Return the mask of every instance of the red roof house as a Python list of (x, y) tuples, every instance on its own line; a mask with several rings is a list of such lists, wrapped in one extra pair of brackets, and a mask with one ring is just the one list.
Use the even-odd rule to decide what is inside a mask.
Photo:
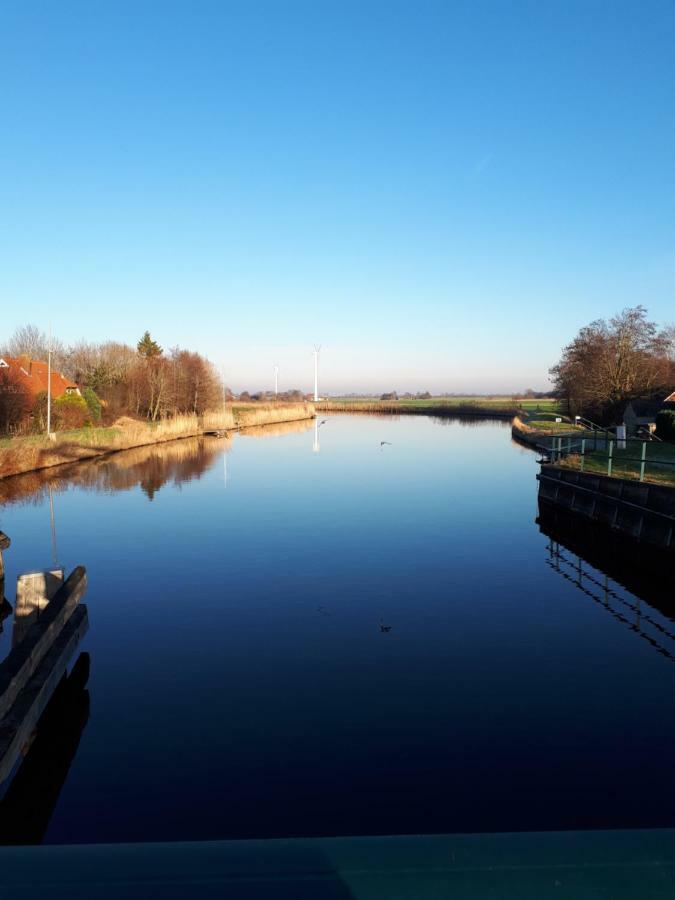
[[(32, 397), (48, 390), (48, 366), (46, 362), (32, 360), (26, 356), (16, 358), (6, 357), (0, 357), (0, 369), (9, 369), (27, 388)], [(55, 400), (66, 394), (81, 394), (76, 384), (52, 369), (51, 374), (51, 395)]]

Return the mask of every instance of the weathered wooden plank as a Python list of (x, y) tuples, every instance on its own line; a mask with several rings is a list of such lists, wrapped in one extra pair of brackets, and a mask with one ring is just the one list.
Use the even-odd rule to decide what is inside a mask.
[(20, 690), (25, 686), (69, 618), (86, 590), (87, 580), (85, 567), (79, 566), (71, 574), (64, 584), (55, 594), (40, 617), (29, 629), (24, 639), (13, 648), (0, 666), (0, 719), (4, 718), (16, 699)]
[(26, 684), (18, 693), (14, 702), (0, 722), (0, 785), (11, 772), (22, 750), (36, 726), (41, 715), (65, 672), (69, 662), (88, 628), (87, 606), (82, 605), (75, 610)]

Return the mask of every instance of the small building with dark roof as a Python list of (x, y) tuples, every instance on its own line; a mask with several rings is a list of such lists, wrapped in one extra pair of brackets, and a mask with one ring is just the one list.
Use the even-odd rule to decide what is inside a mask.
[(663, 400), (655, 399), (636, 399), (629, 402), (624, 412), (624, 422), (626, 426), (628, 435), (634, 435), (640, 430), (646, 430), (652, 433), (656, 431), (656, 416), (662, 410), (675, 409), (675, 392)]

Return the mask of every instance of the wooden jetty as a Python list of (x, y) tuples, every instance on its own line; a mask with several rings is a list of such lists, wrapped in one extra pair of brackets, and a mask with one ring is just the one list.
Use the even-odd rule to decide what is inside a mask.
[[(21, 639), (14, 642), (10, 652), (0, 665), (0, 784), (10, 775), (24, 747), (29, 741), (37, 726), (41, 716), (65, 673), (68, 665), (88, 626), (88, 614), (86, 606), (79, 604), (86, 590), (87, 580), (85, 567), (79, 566), (52, 592), (55, 583), (53, 578), (43, 577), (42, 582), (45, 586), (45, 595), (38, 604), (31, 607), (31, 619), (27, 628), (21, 628)], [(39, 579), (33, 579), (31, 601), (35, 599), (33, 595)]]

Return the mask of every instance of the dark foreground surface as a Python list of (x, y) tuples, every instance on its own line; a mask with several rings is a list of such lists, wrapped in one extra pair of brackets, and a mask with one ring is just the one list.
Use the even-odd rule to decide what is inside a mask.
[(4, 899), (30, 900), (47, 896), (56, 900), (106, 900), (123, 896), (129, 900), (140, 898), (227, 898), (231, 900), (439, 900), (599, 900), (606, 897), (615, 900), (665, 900), (675, 893), (675, 835), (672, 831), (604, 832), (501, 835), (462, 835), (403, 838), (367, 838), (86, 846), (0, 849), (0, 865)]
[[(255, 435), (176, 442), (45, 475), (0, 482), (0, 528), (12, 537), (4, 591), (12, 605), (16, 574), (60, 562), (67, 572), (80, 563), (88, 569), (89, 630), (78, 652), (86, 653), (88, 681), (62, 694), (10, 781), (0, 788), (0, 834), (4, 843), (96, 843), (666, 827), (675, 824), (675, 716), (675, 631), (670, 591), (645, 557), (615, 565), (574, 528), (567, 544), (557, 521), (543, 534), (537, 524), (535, 456), (510, 441), (509, 424), (333, 416), (316, 433), (302, 424)], [(10, 609), (0, 639), (0, 655), (11, 646), (14, 623)], [(71, 859), (97, 859), (95, 850), (78, 849)], [(47, 878), (58, 869), (56, 862), (39, 870)], [(53, 850), (53, 860), (68, 859), (68, 850)], [(54, 536), (50, 528), (50, 490), (54, 508)], [(119, 848), (133, 862), (136, 850)]]

